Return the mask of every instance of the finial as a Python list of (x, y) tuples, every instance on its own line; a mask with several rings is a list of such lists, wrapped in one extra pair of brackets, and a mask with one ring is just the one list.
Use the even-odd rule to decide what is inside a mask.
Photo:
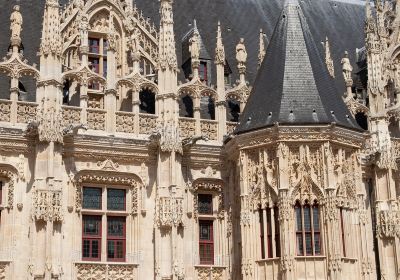
[(260, 67), (263, 61), (266, 54), (265, 45), (265, 39), (266, 35), (264, 33), (262, 29), (260, 29), (259, 40), (259, 48), (258, 63), (258, 67)]
[(200, 35), (197, 26), (196, 20), (194, 20), (194, 29), (193, 34), (189, 41), (189, 50), (191, 54), (191, 61), (193, 72), (194, 79), (198, 77), (198, 70), (200, 63), (199, 56), (200, 58)]
[(217, 44), (215, 52), (215, 64), (220, 64), (225, 65), (225, 52), (223, 43), (222, 38), (221, 26), (219, 21), (218, 20), (217, 37)]
[(336, 77), (335, 76), (334, 71), (334, 64), (331, 55), (330, 46), (329, 41), (327, 36), (324, 44), (325, 48), (325, 62), (329, 73), (332, 78)]
[(160, 24), (159, 47), (159, 54), (158, 67), (162, 70), (166, 70), (167, 68), (175, 72), (177, 71), (177, 67), (176, 48), (175, 44), (174, 31), (173, 8), (172, 6), (173, 0), (160, 0)]

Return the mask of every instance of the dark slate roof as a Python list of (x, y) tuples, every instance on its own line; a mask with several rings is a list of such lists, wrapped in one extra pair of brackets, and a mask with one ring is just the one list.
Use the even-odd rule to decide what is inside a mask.
[[(196, 19), (201, 36), (209, 54), (213, 57), (215, 53), (217, 21), (221, 21), (223, 36), (228, 63), (233, 72), (233, 81), (237, 76), (235, 56), (235, 46), (241, 37), (245, 38), (246, 47), (249, 54), (247, 68), (247, 80), (252, 84), (257, 73), (259, 29), (263, 28), (269, 39), (283, 5), (283, 0), (174, 0), (175, 29), (177, 44), (177, 50), (179, 65), (182, 65), (181, 56), (182, 52), (180, 40), (192, 27), (193, 19)], [(333, 59), (335, 63), (335, 72), (339, 74), (341, 70), (340, 61), (345, 50), (349, 50), (351, 62), (355, 65), (355, 49), (364, 46), (364, 21), (365, 15), (364, 8), (360, 1), (354, 0), (302, 0), (301, 4), (316, 42), (323, 42), (328, 35), (330, 42)], [(10, 0), (0, 0), (0, 58), (6, 54), (9, 42), (9, 20), (13, 4), (20, 3), (24, 21), (22, 37), (25, 48), (25, 56), (30, 62), (40, 63), (36, 54), (39, 48), (42, 24), (42, 18), (45, 0), (24, 1)], [(137, 7), (158, 26), (159, 20), (159, 0), (135, 0)], [(336, 82), (341, 92), (345, 92), (344, 83), (341, 75), (337, 75)], [(316, 44), (322, 55), (324, 50), (322, 44)], [(4, 94), (0, 75), (0, 95)], [(59, 0), (60, 4), (65, 5), (69, 0)], [(212, 69), (212, 76), (216, 75), (214, 69)], [(183, 71), (181, 71), (181, 78), (183, 81)]]
[(273, 125), (277, 122), (281, 124), (326, 124), (334, 122), (338, 125), (351, 128), (360, 129), (338, 93), (334, 80), (329, 74), (326, 66), (317, 47), (298, 0), (287, 0), (279, 18), (270, 42), (265, 59), (258, 72), (253, 89), (241, 118), (241, 122), (236, 130), (237, 134)]

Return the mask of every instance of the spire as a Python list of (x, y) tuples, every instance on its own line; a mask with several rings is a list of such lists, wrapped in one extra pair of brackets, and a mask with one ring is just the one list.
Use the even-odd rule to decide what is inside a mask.
[(325, 46), (325, 62), (329, 73), (332, 78), (336, 77), (335, 76), (334, 69), (334, 64), (331, 55), (331, 53), (329, 41), (327, 36), (326, 39), (324, 46)]
[(40, 48), (40, 54), (45, 56), (52, 55), (59, 57), (61, 56), (62, 48), (62, 41), (60, 31), (59, 3), (58, 0), (46, 0), (45, 9), (43, 19), (43, 23), (42, 38)]
[(217, 43), (215, 53), (215, 64), (217, 65), (221, 65), (219, 64), (225, 65), (225, 51), (222, 39), (222, 34), (221, 29), (220, 22), (218, 22), (217, 37)]
[(314, 40), (304, 15), (298, 1), (286, 1), (273, 35), (270, 41), (267, 53), (259, 71), (246, 106), (241, 116), (241, 120), (236, 130), (237, 134), (272, 126), (277, 123), (285, 125), (306, 125), (335, 123), (339, 126), (356, 129), (360, 129), (348, 110), (336, 88), (334, 81), (330, 76), (322, 56)]
[(175, 44), (173, 12), (172, 3), (173, 5), (173, 0), (160, 0), (160, 24), (159, 47), (159, 66), (161, 70), (169, 70), (177, 73), (177, 61)]
[(260, 67), (264, 58), (266, 53), (265, 46), (265, 39), (266, 35), (264, 33), (262, 29), (260, 29), (259, 42), (259, 46), (258, 63), (258, 67)]

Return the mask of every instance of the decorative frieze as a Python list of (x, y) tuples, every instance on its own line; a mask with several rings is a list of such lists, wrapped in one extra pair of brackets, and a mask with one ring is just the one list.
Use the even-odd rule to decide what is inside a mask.
[(223, 280), (225, 275), (225, 271), (226, 269), (225, 267), (205, 266), (196, 266), (195, 269), (196, 276), (195, 280)]
[(387, 238), (400, 237), (400, 211), (398, 210), (383, 210), (385, 211), (381, 211), (377, 212), (377, 223), (376, 227), (377, 235), (381, 238)]
[(46, 190), (35, 190), (33, 198), (32, 216), (35, 221), (43, 221), (60, 222), (63, 220), (62, 207), (61, 200), (62, 202), (62, 191)]
[(137, 280), (137, 265), (133, 264), (108, 264), (86, 263), (75, 263), (76, 274), (77, 280)]
[(63, 125), (65, 127), (67, 127), (71, 125), (76, 125), (81, 124), (81, 113), (82, 109), (79, 107), (64, 106), (62, 107)]
[(228, 135), (233, 133), (238, 123), (234, 122), (228, 122), (226, 123), (226, 127), (227, 133)]

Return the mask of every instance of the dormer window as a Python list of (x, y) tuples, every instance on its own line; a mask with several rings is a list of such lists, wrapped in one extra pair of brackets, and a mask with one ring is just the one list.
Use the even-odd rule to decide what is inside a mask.
[(201, 81), (205, 82), (207, 85), (208, 79), (207, 62), (203, 61), (201, 61), (200, 64), (199, 70), (199, 74)]

